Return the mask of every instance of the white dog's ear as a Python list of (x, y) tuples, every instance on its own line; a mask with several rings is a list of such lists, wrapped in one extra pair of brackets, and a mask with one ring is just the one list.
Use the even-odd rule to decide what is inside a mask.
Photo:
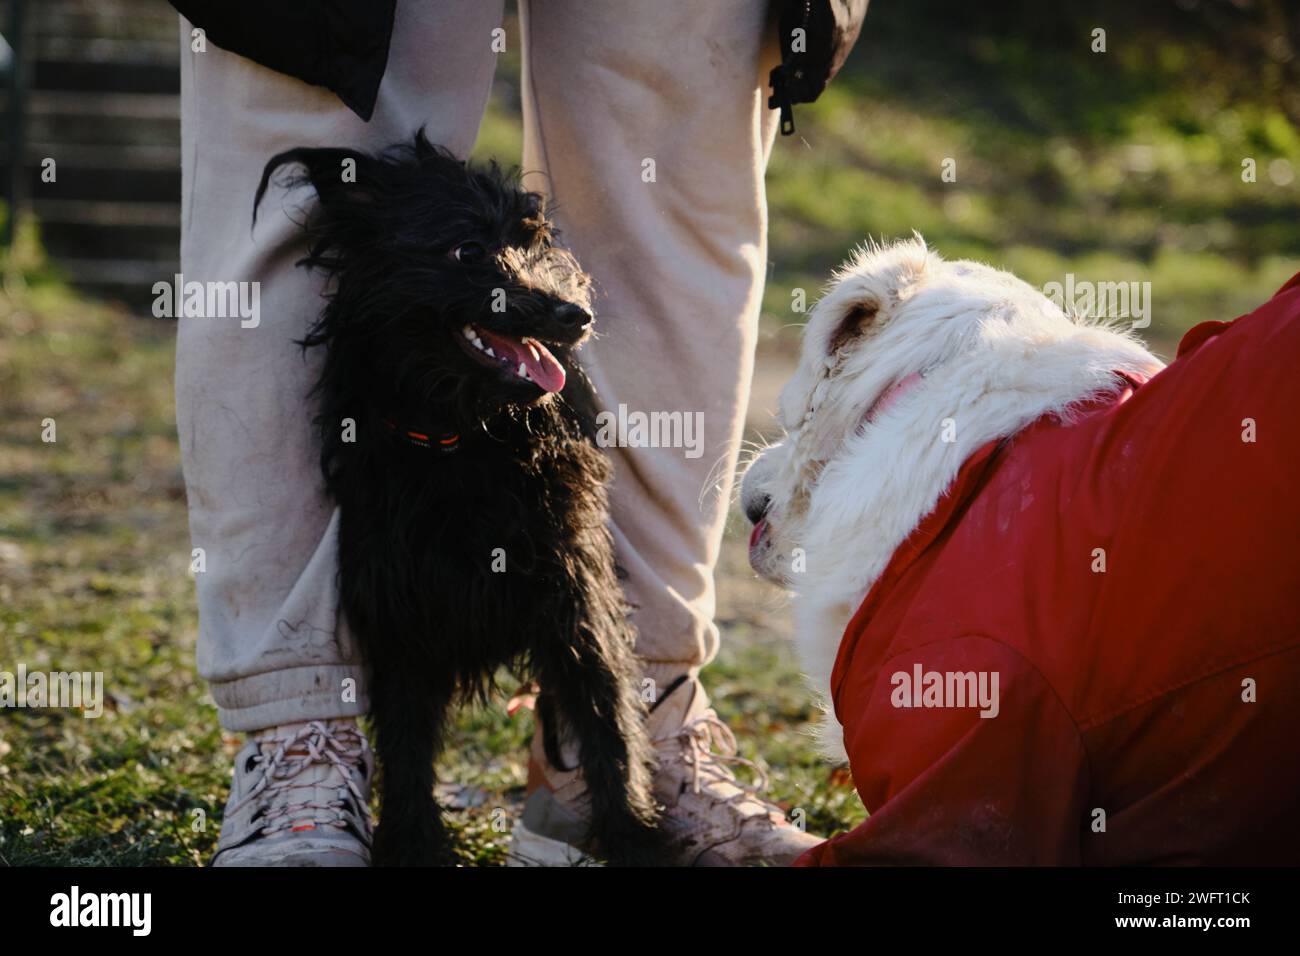
[(879, 315), (880, 304), (874, 299), (863, 299), (850, 306), (832, 331), (828, 341), (828, 354), (832, 354), (862, 335), (875, 323)]

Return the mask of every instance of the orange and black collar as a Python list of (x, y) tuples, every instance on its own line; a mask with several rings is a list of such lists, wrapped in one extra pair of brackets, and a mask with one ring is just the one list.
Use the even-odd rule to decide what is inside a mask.
[(408, 443), (423, 448), (437, 450), (446, 455), (459, 451), (461, 439), (457, 432), (445, 429), (412, 429), (386, 418), (382, 418), (382, 422), (395, 436)]

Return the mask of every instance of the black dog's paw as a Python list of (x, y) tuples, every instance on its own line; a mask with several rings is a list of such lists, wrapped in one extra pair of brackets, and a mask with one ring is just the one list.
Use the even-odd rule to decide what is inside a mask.
[(608, 865), (615, 867), (658, 867), (670, 865), (670, 855), (666, 836), (657, 826), (634, 820), (604, 830), (597, 841)]
[(382, 821), (375, 831), (372, 849), (372, 865), (383, 867), (435, 867), (456, 865), (456, 856), (453, 844), (445, 830), (439, 827), (398, 828), (384, 825)]

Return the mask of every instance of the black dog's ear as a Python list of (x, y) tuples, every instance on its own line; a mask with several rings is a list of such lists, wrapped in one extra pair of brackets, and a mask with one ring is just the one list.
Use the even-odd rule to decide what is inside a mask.
[(265, 166), (255, 196), (252, 222), (256, 223), (258, 209), (274, 174), (281, 168), (297, 167), (299, 171), (281, 179), (277, 185), (290, 189), (309, 183), (314, 187), (321, 205), (328, 214), (342, 217), (350, 209), (359, 210), (373, 202), (374, 194), (367, 175), (376, 160), (355, 150), (336, 148), (313, 148), (299, 147), (282, 152), (272, 157)]
[(386, 151), (386, 155), (404, 159), (420, 170), (421, 175), (448, 182), (463, 182), (470, 171), (465, 160), (458, 157), (444, 146), (432, 143), (428, 138), (422, 126), (410, 144), (398, 144)]

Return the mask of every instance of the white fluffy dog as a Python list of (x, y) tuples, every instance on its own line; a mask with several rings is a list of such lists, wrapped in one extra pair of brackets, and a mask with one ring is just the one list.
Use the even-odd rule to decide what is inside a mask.
[[(1150, 377), (1163, 365), (1129, 334), (1099, 323), (1074, 320), (1036, 289), (1008, 273), (969, 261), (945, 262), (919, 238), (860, 249), (836, 275), (805, 327), (799, 368), (781, 395), (780, 415), (787, 437), (756, 457), (742, 483), (742, 506), (754, 525), (749, 558), (758, 574), (793, 591), (797, 640), (809, 679), (826, 707), (832, 669), (846, 625), (896, 549), (934, 507), (968, 457), (988, 441), (1010, 436), (1047, 413), (1067, 418), (1074, 404), (1122, 388), (1116, 370)], [(840, 729), (827, 719), (821, 737), (826, 754), (843, 759)]]

